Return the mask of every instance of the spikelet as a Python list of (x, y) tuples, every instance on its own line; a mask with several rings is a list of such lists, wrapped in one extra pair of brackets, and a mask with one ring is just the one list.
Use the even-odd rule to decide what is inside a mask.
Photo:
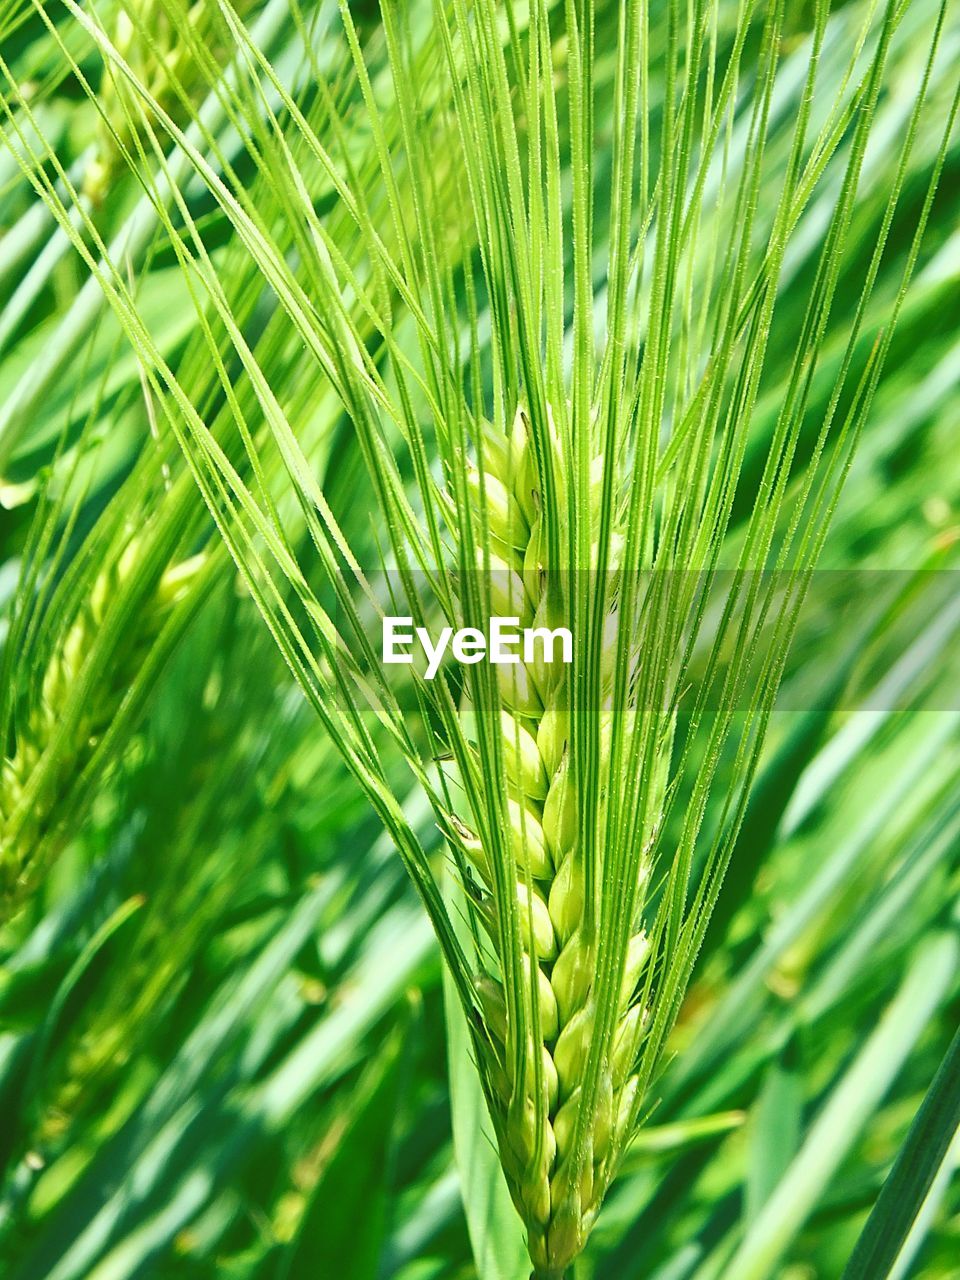
[[(207, 89), (206, 74), (183, 34), (188, 31), (207, 50), (213, 66), (223, 66), (230, 51), (225, 47), (223, 19), (215, 0), (168, 0), (164, 5), (155, 0), (125, 0), (109, 32), (111, 43), (152, 99), (181, 125), (189, 118), (182, 96), (197, 103)], [(106, 64), (98, 93), (100, 111), (97, 146), (84, 178), (84, 193), (96, 204), (100, 204), (126, 165), (121, 148), (135, 152), (135, 138), (145, 141), (141, 110), (151, 113), (148, 105), (130, 88), (122, 72)], [(234, 0), (233, 10), (240, 18), (253, 7), (254, 0)]]
[[(618, 998), (611, 1052), (604, 1063), (598, 1104), (587, 1121), (586, 1158), (575, 1158), (574, 1145), (586, 1056), (595, 1027), (596, 946), (586, 942), (581, 927), (584, 910), (584, 870), (578, 846), (578, 785), (571, 766), (567, 666), (543, 663), (540, 646), (534, 663), (498, 667), (502, 706), (502, 745), (509, 790), (507, 846), (515, 852), (517, 901), (527, 990), (526, 1026), (539, 1026), (539, 1044), (529, 1036), (522, 1055), (522, 1079), (516, 1079), (516, 1046), (500, 981), (484, 972), (475, 982), (491, 1046), (481, 1067), (487, 1077), (503, 1166), (514, 1202), (526, 1226), (536, 1276), (560, 1276), (581, 1251), (620, 1152), (629, 1138), (638, 1083), (634, 1070), (644, 1031), (645, 1013), (635, 996), (650, 950), (641, 919), (635, 921)], [(509, 439), (491, 437), (483, 452), (484, 474), (470, 477), (476, 506), (485, 499), (493, 613), (543, 624), (546, 579), (552, 567), (544, 562), (539, 495), (527, 418), (521, 410)], [(481, 842), (464, 828), (461, 847), (484, 881), (483, 910), (494, 949), (499, 935), (494, 925), (501, 907)], [(609, 774), (609, 733), (601, 726), (601, 795), (606, 793)], [(658, 807), (666, 784), (666, 761), (659, 761), (654, 790)], [(602, 460), (596, 459), (591, 480), (602, 481)], [(537, 992), (538, 1019), (532, 1016), (532, 992)]]
[[(132, 624), (116, 639), (103, 674), (86, 692), (82, 712), (66, 742), (56, 741), (56, 759), (49, 759), (65, 709), (80, 680), (114, 596), (140, 567), (142, 546), (137, 538), (129, 542), (120, 556), (100, 572), (60, 644), (47, 663), (37, 697), (18, 716), (15, 752), (4, 760), (0, 785), (0, 921), (7, 919), (20, 908), (42, 868), (36, 865), (35, 851), (56, 825), (58, 802), (89, 761), (98, 742), (113, 720), (173, 606), (184, 596), (205, 558), (201, 554), (167, 569)], [(40, 763), (47, 767), (41, 788), (34, 787)]]

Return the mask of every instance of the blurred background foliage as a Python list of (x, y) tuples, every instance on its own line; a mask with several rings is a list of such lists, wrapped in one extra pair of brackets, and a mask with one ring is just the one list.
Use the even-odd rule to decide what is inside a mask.
[[(17, 163), (31, 125), (9, 95), (0, 176), (0, 589), (7, 608), (2, 705), (11, 743), (21, 700), (59, 641), (89, 571), (133, 521), (155, 564), (207, 547), (204, 570), (145, 653), (113, 728), (58, 796), (48, 873), (0, 936), (0, 1272), (11, 1280), (468, 1278), (520, 1275), (471, 1092), (459, 1037), (446, 1038), (441, 968), (429, 929), (395, 856), (301, 698), (252, 601), (239, 587), (174, 442), (163, 434), (137, 359), (84, 263)], [(960, 1020), (960, 703), (956, 678), (960, 520), (960, 144), (954, 134), (913, 289), (824, 554), (828, 568), (875, 572), (877, 587), (854, 625), (835, 627), (828, 591), (797, 645), (746, 824), (650, 1116), (598, 1226), (577, 1280), (819, 1280), (838, 1278)], [(0, 0), (0, 57), (55, 153), (40, 157), (53, 182), (76, 184), (78, 235), (115, 245), (155, 343), (209, 423), (231, 417), (208, 353), (217, 318), (197, 307), (155, 204), (162, 185), (130, 129), (125, 158), (79, 79), (115, 95), (90, 40), (65, 7)], [(176, 179), (247, 338), (314, 461), (328, 499), (355, 546), (371, 546), (360, 459), (339, 408), (202, 182)], [(316, 128), (335, 98), (351, 129), (331, 142), (362, 184), (376, 180), (370, 138), (333, 4), (238, 4)], [(857, 208), (851, 271), (862, 270), (874, 243), (923, 48), (938, 5), (910, 0), (898, 33)], [(193, 66), (193, 100), (166, 103), (184, 122), (203, 100), (219, 146), (211, 161), (258, 200), (257, 150), (270, 144), (252, 92), (242, 121), (217, 110), (217, 78), (230, 35), (214, 5), (197, 5), (190, 27), (219, 58)], [(960, 1147), (955, 1140), (891, 1275), (937, 1280), (960, 1278)], [(808, 209), (785, 275), (756, 424), (758, 469), (787, 366), (802, 282), (818, 248), (821, 209)], [(864, 340), (866, 350), (884, 324), (939, 141), (919, 138)], [(790, 58), (810, 35), (813, 5), (791, 4), (773, 125), (785, 138), (798, 83)], [(302, 159), (315, 204), (348, 252), (353, 224), (306, 155)], [(960, 58), (960, 19), (951, 6), (931, 101), (948, 104)], [(352, 3), (378, 93), (387, 93), (376, 3)], [(609, 64), (598, 60), (598, 170), (611, 140)], [(293, 256), (297, 237), (277, 203), (259, 212)], [(617, 3), (597, 5), (597, 49), (616, 41)], [(811, 405), (809, 441), (832, 389), (827, 358)], [(864, 4), (834, 4), (834, 39), (862, 18)], [(448, 190), (456, 235), (456, 170), (441, 159), (434, 179)], [(839, 359), (848, 319), (842, 288), (830, 332)], [(167, 4), (155, 40), (183, 40)], [(431, 839), (427, 809), (412, 795), (408, 811)], [(122, 24), (122, 7), (103, 3), (99, 17)], [(720, 48), (737, 6), (721, 7)], [(254, 403), (238, 367), (236, 396)]]

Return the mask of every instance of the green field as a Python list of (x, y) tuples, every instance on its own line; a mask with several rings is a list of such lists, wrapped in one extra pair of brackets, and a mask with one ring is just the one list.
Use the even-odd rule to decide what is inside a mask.
[[(960, 1280), (960, 2), (942, 0), (0, 0), (0, 1042), (0, 1279), (11, 1280), (834, 1280)], [(444, 662), (437, 673), (381, 663), (381, 615), (456, 628), (515, 611), (525, 625), (570, 628), (570, 665)]]

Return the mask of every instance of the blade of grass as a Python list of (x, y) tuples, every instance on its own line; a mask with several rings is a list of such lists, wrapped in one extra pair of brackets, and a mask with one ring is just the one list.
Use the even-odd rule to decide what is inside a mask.
[(915, 1045), (953, 985), (960, 956), (960, 946), (954, 933), (944, 933), (923, 944), (904, 977), (903, 983), (875, 1029), (829, 1095), (810, 1128), (799, 1151), (773, 1193), (726, 1265), (726, 1273), (742, 1280), (768, 1280), (839, 1165), (861, 1135), (865, 1123), (890, 1088)]
[(960, 1125), (960, 1034), (958, 1030), (924, 1099), (844, 1271), (842, 1280), (884, 1280), (893, 1273), (902, 1250), (920, 1214), (932, 1186), (947, 1158)]

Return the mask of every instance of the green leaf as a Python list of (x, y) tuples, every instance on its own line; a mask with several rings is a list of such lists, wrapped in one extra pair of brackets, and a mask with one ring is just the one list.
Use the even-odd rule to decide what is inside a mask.
[[(74, 376), (55, 385), (30, 416), (29, 428), (21, 437), (9, 462), (16, 476), (20, 459), (25, 457), (33, 473), (39, 455), (47, 461), (63, 429), (81, 423), (87, 415), (98, 412), (102, 403), (137, 385), (141, 365), (112, 313), (108, 312), (75, 351), (76, 369)], [(151, 272), (139, 290), (138, 303), (162, 354), (169, 359), (197, 325), (185, 274), (179, 269)], [(58, 325), (54, 317), (31, 332), (0, 366), (0, 397), (5, 402), (10, 399), (16, 386), (30, 380), (32, 369), (47, 358)], [(15, 506), (15, 487), (7, 486), (3, 492), (5, 506)], [(20, 499), (30, 496), (30, 486), (25, 483)]]
[[(454, 1152), (460, 1176), (462, 1197), (473, 1254), (479, 1280), (514, 1280), (528, 1273), (529, 1264), (521, 1223), (510, 1197), (500, 1165), (494, 1133), (474, 1063), (468, 1027), (453, 981), (444, 967), (443, 979)], [(445, 895), (454, 920), (463, 921), (463, 891), (448, 874), (445, 878)]]
[(288, 1256), (279, 1263), (276, 1280), (314, 1280), (319, 1275), (337, 1276), (343, 1280), (374, 1280), (377, 1274), (389, 1215), (395, 1136), (410, 1067), (418, 1019), (409, 1009), (374, 1060), (363, 1074), (355, 1090), (342, 1104), (345, 1123), (336, 1149), (314, 1187)]
[(669, 1153), (678, 1153), (707, 1140), (725, 1135), (742, 1127), (746, 1118), (742, 1111), (728, 1111), (660, 1125), (644, 1126), (632, 1140), (627, 1164), (637, 1163), (639, 1157)]
[(802, 1083), (793, 1059), (792, 1046), (788, 1048), (769, 1068), (752, 1114), (748, 1163), (746, 1180), (744, 1217), (747, 1226), (755, 1221), (798, 1150), (802, 1124)]
[(800, 1150), (723, 1272), (740, 1280), (765, 1280), (774, 1274), (779, 1260), (823, 1193), (842, 1160), (857, 1141), (867, 1121), (892, 1085), (908, 1056), (953, 983), (960, 953), (955, 934), (934, 935), (919, 951), (897, 993), (875, 1029), (829, 1095), (808, 1132)]
[(891, 1274), (901, 1251), (922, 1209), (935, 1179), (946, 1159), (960, 1124), (960, 1034), (958, 1030), (926, 1095), (843, 1274), (843, 1280), (883, 1280)]
[(29, 1099), (37, 1093), (37, 1081), (44, 1068), (46, 1056), (57, 1032), (58, 1025), (75, 992), (103, 949), (130, 918), (144, 906), (144, 899), (138, 895), (122, 903), (101, 926), (87, 943), (58, 988), (54, 997), (38, 1030), (36, 1042), (32, 1050), (29, 1078), (24, 1092)]

